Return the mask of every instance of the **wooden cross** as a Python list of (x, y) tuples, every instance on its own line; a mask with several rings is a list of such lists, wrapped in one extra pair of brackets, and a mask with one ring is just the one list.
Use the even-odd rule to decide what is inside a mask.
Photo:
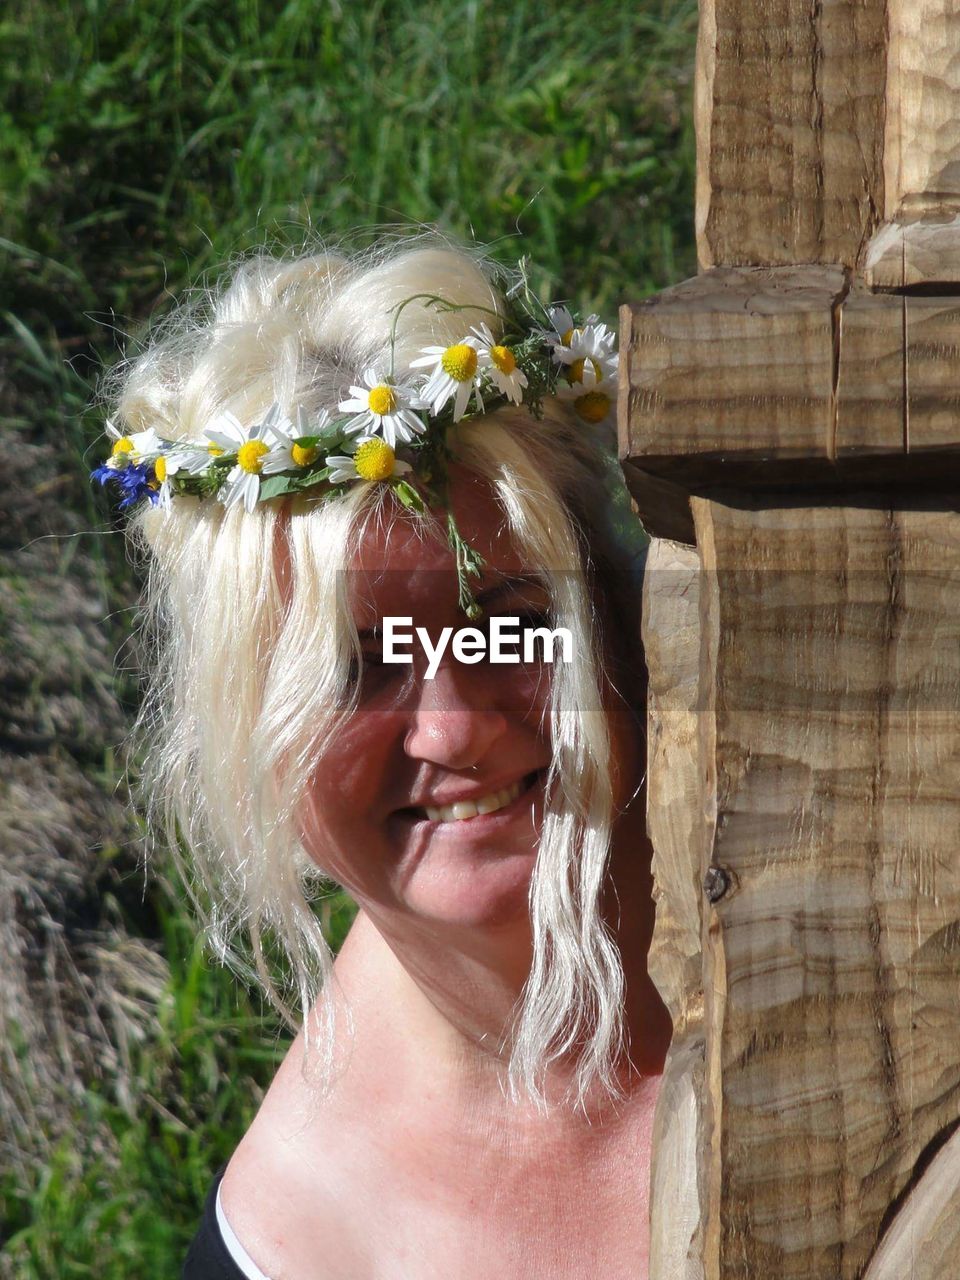
[(651, 1280), (888, 1280), (960, 1278), (960, 255), (960, 0), (702, 0), (696, 83), (698, 277), (623, 311), (621, 454), (629, 485), (654, 542), (646, 581), (644, 641), (650, 676), (648, 810), (658, 888), (658, 931), (651, 965), (676, 1021), (658, 1112)]

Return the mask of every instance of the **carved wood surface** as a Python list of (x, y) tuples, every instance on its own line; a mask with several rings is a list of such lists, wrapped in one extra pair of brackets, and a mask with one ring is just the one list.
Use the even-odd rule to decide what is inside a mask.
[(835, 456), (857, 458), (869, 454), (901, 454), (909, 448), (909, 431), (906, 413), (907, 369), (905, 358), (906, 322), (906, 297), (885, 294), (873, 294), (859, 287), (845, 299), (839, 314)]
[(908, 426), (909, 450), (915, 453), (921, 450), (957, 449), (960, 444), (960, 363), (960, 298), (906, 297), (907, 332)]
[(862, 494), (859, 506), (826, 506), (816, 492), (775, 509), (693, 500), (703, 571), (700, 700), (703, 793), (697, 812), (715, 818), (711, 857), (728, 872), (731, 889), (705, 911), (706, 1111), (701, 1163), (706, 1192), (705, 1264), (707, 1280), (857, 1278), (873, 1255), (891, 1205), (908, 1198), (928, 1159), (960, 1120), (960, 862), (955, 855), (960, 799), (960, 517), (919, 500), (914, 509), (894, 511)]
[(643, 647), (649, 677), (647, 713), (647, 820), (655, 850), (653, 868), (658, 916), (649, 960), (650, 972), (674, 1020), (674, 1035), (658, 1097), (653, 1148), (650, 1275), (657, 1280), (703, 1280), (703, 1190), (698, 1169), (698, 1152), (703, 1143), (704, 1055), (700, 893), (701, 865), (708, 852), (699, 800), (701, 781), (698, 707), (700, 672), (699, 558), (695, 548), (655, 539), (648, 548), (643, 587)]
[(960, 298), (878, 294), (857, 290), (844, 301), (840, 314), (836, 456), (943, 453), (946, 467), (960, 448), (960, 383), (956, 374), (960, 364)]
[(846, 289), (842, 270), (817, 266), (768, 270), (717, 269), (621, 311), (621, 363), (627, 391), (621, 422), (621, 452), (656, 473), (670, 458), (683, 459), (685, 470), (698, 458), (709, 464), (726, 453), (757, 459), (828, 456), (831, 443), (835, 351), (833, 309)]
[[(698, 277), (622, 312), (620, 455), (641, 516), (652, 534), (697, 541), (699, 626), (695, 629), (668, 577), (650, 578), (643, 641), (652, 649), (650, 819), (657, 855), (660, 920), (652, 962), (679, 1027), (657, 1113), (657, 1194), (679, 1197), (681, 1225), (671, 1236), (666, 1212), (655, 1208), (651, 1280), (687, 1280), (684, 1241), (701, 1251), (704, 1280), (957, 1280), (960, 1263), (960, 735), (960, 0), (702, 0), (696, 83)], [(695, 906), (702, 918), (703, 1039), (692, 1039), (689, 928)], [(695, 1146), (697, 1200), (683, 1199), (681, 1174)], [(723, 893), (707, 904), (697, 880), (707, 867)], [(679, 548), (660, 548), (660, 568), (684, 561)], [(688, 661), (694, 639), (700, 655), (695, 694)]]
[(960, 115), (957, 110), (957, 59), (960, 46), (960, 10), (954, 0), (889, 0), (886, 111), (884, 151), (885, 196), (884, 217), (908, 222), (928, 213), (953, 215), (960, 200)]
[(643, 645), (648, 674), (647, 732), (647, 828), (654, 846), (653, 867), (657, 908), (656, 932), (650, 955), (650, 972), (673, 1017), (675, 1034), (702, 1025), (701, 956), (701, 916), (699, 905), (700, 862), (706, 854), (704, 827), (698, 804), (701, 784), (698, 733), (698, 710), (700, 663), (699, 559), (695, 549), (656, 539), (648, 547), (643, 586)]
[(702, 0), (697, 69), (696, 112), (698, 147), (697, 229), (700, 266), (787, 264), (810, 262), (854, 264), (879, 221), (883, 202), (883, 159), (887, 32), (886, 0), (806, 0)]
[(722, 487), (861, 483), (901, 485), (908, 472), (914, 478), (944, 483), (960, 466), (960, 298), (872, 293), (837, 268), (809, 266), (792, 268), (716, 269), (621, 311), (622, 374), (620, 450), (641, 515), (654, 535), (684, 537), (688, 494)]
[(894, 222), (884, 224), (872, 239), (867, 249), (863, 265), (863, 283), (872, 289), (895, 289), (958, 283), (960, 279), (960, 216), (953, 215), (934, 222), (919, 222), (907, 225)]
[(899, 1207), (864, 1275), (864, 1280), (939, 1280), (960, 1275), (960, 1132), (956, 1132), (936, 1155), (914, 1188)]

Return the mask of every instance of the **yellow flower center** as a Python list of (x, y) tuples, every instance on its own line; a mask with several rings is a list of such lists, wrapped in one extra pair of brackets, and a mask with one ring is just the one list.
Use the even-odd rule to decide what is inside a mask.
[(573, 327), (570, 327), (565, 333), (561, 335), (561, 341), (563, 345), (568, 346), (570, 345), (575, 333), (579, 331)]
[(591, 391), (576, 398), (574, 402), (575, 410), (584, 421), (591, 423), (598, 423), (604, 420), (610, 409), (610, 398), (602, 392)]
[(459, 382), (468, 382), (475, 376), (478, 362), (477, 354), (474, 348), (463, 342), (449, 347), (444, 351), (441, 362), (444, 370), (450, 377)]
[(165, 458), (161, 456), (154, 461), (154, 469), (155, 479), (162, 484), (167, 478), (167, 466)]
[(372, 439), (360, 444), (354, 455), (354, 462), (357, 473), (364, 480), (381, 481), (390, 477), (393, 472), (395, 457), (394, 450), (386, 442), (379, 439)]
[(122, 461), (124, 466), (131, 461), (131, 456), (134, 452), (134, 446), (132, 440), (127, 437), (122, 437), (116, 440), (111, 449), (111, 456), (115, 457)]
[(584, 377), (584, 370), (587, 359), (589, 359), (595, 373), (598, 382), (603, 380), (603, 372), (599, 363), (591, 357), (590, 358), (581, 358), (575, 361), (567, 367), (566, 378), (569, 384), (583, 383)]
[(291, 449), (291, 455), (294, 462), (297, 466), (304, 467), (313, 463), (316, 459), (318, 455), (318, 447), (314, 445), (308, 446), (304, 446), (294, 443)]
[(509, 375), (513, 373), (516, 368), (516, 360), (512, 351), (508, 348), (498, 344), (490, 349), (490, 356), (493, 363), (498, 370), (505, 375)]
[(212, 442), (208, 444), (207, 449), (208, 454), (212, 457), (222, 456), (224, 452), (224, 449)]
[(380, 416), (392, 413), (397, 409), (397, 399), (394, 389), (387, 385), (382, 384), (371, 389), (368, 398), (368, 405), (371, 412), (376, 415)]
[(268, 447), (262, 440), (251, 440), (240, 446), (237, 455), (237, 461), (242, 470), (250, 474), (261, 474), (263, 458), (269, 451)]

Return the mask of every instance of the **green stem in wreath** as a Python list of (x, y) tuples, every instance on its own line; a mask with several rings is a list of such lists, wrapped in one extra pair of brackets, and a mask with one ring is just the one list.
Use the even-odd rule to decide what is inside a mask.
[(483, 617), (483, 611), (476, 599), (469, 581), (471, 577), (480, 578), (486, 560), (461, 536), (452, 511), (447, 511), (447, 525), (448, 543), (455, 555), (458, 586), (458, 606), (469, 620), (475, 621)]

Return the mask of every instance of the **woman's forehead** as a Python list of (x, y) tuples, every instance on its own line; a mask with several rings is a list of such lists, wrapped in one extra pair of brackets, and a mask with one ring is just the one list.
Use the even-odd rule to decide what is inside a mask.
[[(417, 571), (456, 574), (454, 553), (447, 544), (445, 530), (446, 512), (437, 512), (437, 524), (433, 530), (424, 529), (402, 511), (391, 512), (368, 523), (349, 566), (366, 577), (384, 571), (401, 574)], [(448, 492), (448, 502), (462, 537), (485, 561), (492, 579), (504, 574), (521, 574), (527, 568), (511, 534), (505, 514), (486, 481), (460, 475), (454, 480)]]
[[(386, 614), (457, 615), (458, 588), (455, 557), (446, 540), (445, 513), (440, 511), (437, 523), (431, 531), (420, 527), (407, 514), (398, 512), (369, 523), (351, 560), (351, 596), (357, 621), (361, 627)], [(484, 560), (483, 575), (472, 587), (477, 597), (498, 585), (535, 577), (516, 545), (503, 512), (486, 482), (459, 479), (452, 484), (448, 497), (461, 535)]]

